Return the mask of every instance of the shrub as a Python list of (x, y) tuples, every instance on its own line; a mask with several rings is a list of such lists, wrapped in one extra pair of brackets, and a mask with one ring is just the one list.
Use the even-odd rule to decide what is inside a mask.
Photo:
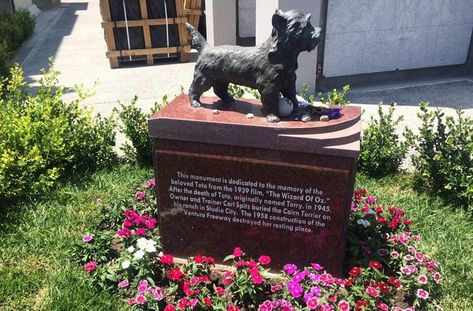
[(327, 92), (326, 97), (324, 97), (320, 91), (317, 95), (320, 102), (327, 105), (336, 105), (341, 106), (348, 105), (350, 102), (345, 98), (347, 94), (350, 89), (350, 85), (347, 85), (343, 86), (342, 91), (337, 91), (337, 89), (333, 89), (332, 91)]
[(33, 33), (35, 25), (35, 21), (33, 16), (31, 16), (29, 12), (24, 10), (20, 10), (14, 13), (6, 13), (0, 17), (0, 34), (2, 34), (0, 38), (0, 76), (8, 75), (8, 62), (14, 50), (19, 47), (21, 43)]
[(120, 104), (121, 108), (118, 112), (121, 120), (122, 121), (121, 130), (132, 143), (126, 142), (121, 148), (124, 153), (125, 159), (126, 161), (142, 165), (151, 166), (152, 164), (152, 150), (153, 144), (151, 139), (148, 134), (148, 118), (163, 107), (168, 101), (167, 96), (164, 96), (161, 103), (155, 102), (154, 106), (149, 113), (145, 113), (138, 107), (136, 105), (138, 98), (135, 96), (129, 104)]
[(464, 116), (464, 111), (457, 110), (456, 118), (452, 117), (444, 117), (444, 113), (440, 109), (432, 110), (428, 110), (428, 103), (420, 103), (421, 112), (417, 114), (423, 124), (419, 129), (419, 133), (415, 138), (416, 143), (415, 146), (417, 153), (413, 158), (413, 163), (417, 172), (416, 177), (416, 181), (419, 186), (430, 188), (434, 192), (438, 194), (443, 198), (469, 208), (471, 210), (473, 207), (473, 119)]
[(113, 162), (115, 155), (112, 148), (114, 144), (115, 137), (114, 128), (115, 124), (112, 119), (104, 119), (99, 116), (93, 118), (91, 111), (79, 107), (79, 103), (88, 95), (80, 90), (78, 98), (70, 103), (65, 103), (62, 98), (64, 89), (57, 84), (58, 72), (52, 69), (44, 73), (35, 95), (30, 95), (24, 79), (22, 69), (18, 66), (13, 66), (10, 73), (11, 77), (5, 81), (5, 87), (0, 87), (0, 199), (13, 199), (39, 193), (53, 186), (57, 180), (68, 172), (90, 170), (105, 166)]
[(382, 104), (378, 105), (378, 117), (376, 120), (372, 115), (369, 125), (362, 133), (361, 148), (360, 156), (358, 162), (358, 166), (360, 170), (365, 172), (371, 176), (382, 176), (398, 172), (410, 144), (411, 131), (407, 127), (404, 134), (405, 140), (401, 141), (400, 137), (396, 132), (396, 128), (403, 119), (401, 115), (398, 119), (394, 118), (395, 105), (391, 105), (387, 113), (383, 112)]

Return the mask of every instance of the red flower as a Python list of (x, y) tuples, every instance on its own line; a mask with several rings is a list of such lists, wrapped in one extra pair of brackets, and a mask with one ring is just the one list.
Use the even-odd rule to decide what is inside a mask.
[(374, 269), (378, 270), (382, 269), (382, 264), (380, 262), (370, 261), (369, 264), (370, 267)]
[(362, 270), (360, 267), (354, 267), (350, 270), (349, 275), (355, 277), (361, 274)]
[(174, 263), (173, 258), (173, 256), (169, 254), (163, 254), (165, 255), (161, 256), (161, 262), (165, 265), (172, 265)]
[(211, 257), (204, 257), (204, 263), (207, 263), (212, 265), (215, 264), (215, 258)]
[(175, 307), (172, 305), (167, 305), (164, 309), (164, 311), (175, 311)]
[(263, 255), (259, 257), (258, 261), (259, 261), (261, 265), (267, 265), (271, 263), (271, 258), (268, 256)]
[(384, 283), (380, 283), (378, 286), (378, 287), (381, 291), (385, 293), (389, 293), (391, 289), (390, 288), (388, 284)]
[(364, 300), (359, 300), (356, 302), (355, 309), (357, 311), (366, 310), (367, 306), (368, 306), (368, 302)]
[(389, 282), (389, 284), (397, 288), (398, 288), (402, 285), (401, 284), (400, 280), (397, 279), (392, 276), (390, 276), (390, 278), (388, 282)]
[(240, 247), (235, 247), (233, 252), (233, 256), (236, 258), (238, 258), (242, 255), (242, 251)]
[(225, 294), (225, 290), (221, 287), (216, 287), (216, 291), (218, 295), (223, 296)]
[(333, 303), (335, 303), (337, 300), (337, 296), (335, 295), (330, 295), (328, 298), (329, 301)]
[(238, 306), (236, 306), (230, 305), (229, 307), (228, 305), (227, 311), (238, 311), (240, 310)]
[(386, 218), (383, 217), (379, 217), (376, 219), (377, 223), (383, 223), (387, 222)]
[(179, 302), (178, 304), (180, 309), (184, 310), (187, 304), (188, 300), (186, 297), (183, 297)]
[(208, 297), (204, 297), (204, 304), (207, 306), (212, 306), (212, 302)]
[(263, 277), (257, 272), (255, 273), (251, 273), (251, 277), (253, 284), (259, 285), (260, 284), (263, 282)]
[(183, 274), (179, 267), (177, 267), (171, 270), (168, 270), (167, 274), (169, 278), (170, 279), (174, 281), (178, 281), (181, 277)]
[(204, 260), (204, 257), (200, 255), (196, 255), (194, 258), (194, 262), (198, 264), (202, 264)]

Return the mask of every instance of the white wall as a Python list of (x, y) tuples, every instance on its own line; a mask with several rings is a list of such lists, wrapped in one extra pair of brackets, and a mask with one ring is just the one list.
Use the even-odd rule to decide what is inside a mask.
[(473, 26), (473, 0), (329, 0), (324, 66), (324, 75), (328, 77), (408, 69), (461, 64), (465, 63), (467, 57)]
[(219, 45), (232, 45), (236, 44), (236, 0), (205, 0), (206, 27), (207, 33), (207, 41), (214, 46)]

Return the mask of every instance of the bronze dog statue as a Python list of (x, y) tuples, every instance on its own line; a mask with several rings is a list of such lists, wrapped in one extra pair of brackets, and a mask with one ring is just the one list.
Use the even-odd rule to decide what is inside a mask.
[(192, 47), (199, 51), (200, 55), (195, 66), (194, 78), (189, 90), (190, 102), (193, 107), (201, 106), (199, 98), (204, 92), (213, 87), (214, 93), (224, 102), (232, 102), (233, 98), (229, 95), (227, 90), (229, 83), (241, 85), (257, 89), (261, 95), (261, 101), (267, 114), (267, 121), (272, 122), (278, 122), (280, 93), (292, 102), (295, 110), (298, 106), (298, 102), (296, 98), (296, 76), (295, 72), (298, 67), (297, 59), (300, 52), (314, 50), (319, 42), (320, 33), (321, 29), (313, 27), (310, 22), (310, 14), (303, 14), (295, 10), (284, 12), (277, 9), (272, 18), (273, 31), (270, 38), (258, 47), (222, 46), (213, 47), (209, 45), (200, 33), (189, 24), (185, 24), (192, 39)]

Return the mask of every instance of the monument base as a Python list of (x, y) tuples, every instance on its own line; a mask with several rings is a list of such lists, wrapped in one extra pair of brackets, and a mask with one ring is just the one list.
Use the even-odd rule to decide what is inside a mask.
[[(327, 122), (313, 121), (305, 123), (286, 119), (278, 123), (267, 123), (261, 112), (261, 104), (256, 100), (237, 101), (223, 106), (217, 98), (201, 98), (203, 108), (191, 108), (187, 95), (180, 95), (149, 120), (149, 132), (154, 142), (154, 165), (158, 186), (159, 228), (164, 251), (178, 257), (186, 257), (200, 254), (214, 257), (219, 261), (232, 252), (234, 247), (239, 246), (251, 256), (267, 255), (272, 258), (271, 267), (279, 271), (285, 263), (293, 263), (301, 266), (319, 263), (334, 275), (340, 275), (342, 271), (351, 198), (353, 192), (356, 160), (359, 152), (360, 120), (360, 107), (345, 107), (341, 118)], [(247, 113), (252, 113), (255, 118), (247, 118)]]

